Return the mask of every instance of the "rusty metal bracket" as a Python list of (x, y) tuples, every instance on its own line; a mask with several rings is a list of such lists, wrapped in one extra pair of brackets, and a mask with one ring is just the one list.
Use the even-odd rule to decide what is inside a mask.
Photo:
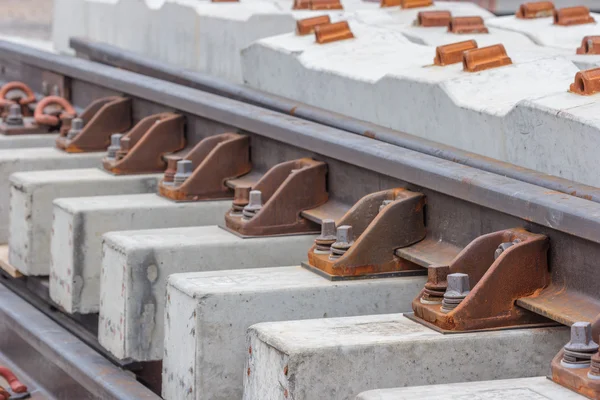
[(401, 5), (401, 0), (380, 0), (380, 6), (381, 8), (392, 7), (397, 7)]
[(177, 201), (194, 201), (212, 199), (226, 199), (233, 198), (234, 191), (226, 185), (226, 181), (246, 174), (251, 171), (250, 152), (250, 140), (248, 136), (235, 133), (225, 133), (205, 138), (200, 142), (181, 160), (174, 158), (168, 162), (179, 164), (181, 170), (185, 167), (179, 161), (188, 160), (194, 169), (189, 177), (184, 173), (178, 174), (168, 167), (164, 178), (159, 184), (159, 194), (167, 198)]
[(422, 11), (417, 14), (417, 18), (415, 21), (415, 25), (425, 27), (445, 27), (449, 26), (452, 17), (450, 11)]
[(124, 135), (117, 134), (112, 137), (118, 137), (119, 142), (115, 147), (111, 146), (107, 155), (103, 160), (103, 166), (105, 170), (117, 175), (151, 173), (164, 172), (168, 164), (164, 157), (166, 154), (175, 152), (184, 148), (186, 143), (185, 134), (185, 119), (182, 115), (166, 112), (149, 116), (143, 119), (128, 132)]
[(576, 49), (576, 54), (590, 54), (595, 55), (600, 54), (600, 36), (586, 36), (582, 39), (582, 43), (580, 47)]
[(467, 41), (459, 42), (440, 46), (436, 47), (436, 54), (434, 60), (434, 65), (444, 66), (462, 62), (463, 60), (463, 53), (469, 50), (476, 49), (478, 46), (475, 40), (469, 40)]
[(591, 95), (596, 93), (600, 91), (600, 68), (591, 69), (582, 71), (578, 71), (575, 76), (574, 83), (571, 84), (569, 90), (574, 93), (581, 95)]
[(401, 8), (405, 9), (412, 8), (428, 7), (433, 5), (433, 0), (401, 0), (400, 4)]
[(423, 194), (400, 188), (382, 191), (365, 196), (360, 200), (339, 220), (337, 231), (334, 220), (325, 220), (322, 225), (321, 235), (317, 238), (308, 253), (308, 263), (302, 263), (305, 267), (333, 280), (370, 278), (422, 274), (427, 270), (394, 254), (396, 249), (409, 246), (425, 238), (424, 209), (427, 200)]
[(473, 241), (447, 266), (436, 266), (428, 275), (428, 282), (412, 304), (415, 317), (419, 318), (444, 330), (455, 331), (470, 331), (484, 329), (549, 323), (546, 318), (515, 305), (515, 301), (520, 298), (535, 295), (549, 285), (550, 279), (547, 261), (549, 242), (547, 236), (531, 233), (519, 228), (501, 231), (481, 236)]
[(341, 22), (325, 24), (317, 25), (314, 28), (315, 35), (317, 43), (322, 44), (354, 38), (354, 36), (347, 21), (339, 21)]
[(300, 36), (307, 35), (314, 33), (315, 27), (319, 25), (327, 24), (331, 24), (330, 15), (322, 15), (320, 16), (298, 20), (297, 23), (296, 34)]
[(37, 101), (34, 91), (29, 86), (22, 82), (13, 81), (7, 83), (0, 88), (0, 116), (3, 118), (8, 115), (8, 107), (13, 104), (17, 104), (20, 105), (22, 115), (28, 117), (33, 115), (29, 106)]
[(295, 0), (292, 9), (297, 10), (339, 10), (343, 9), (343, 6), (339, 0)]
[(491, 46), (469, 50), (463, 52), (463, 70), (469, 72), (477, 72), (488, 69), (495, 68), (512, 64), (512, 60), (508, 56), (504, 47), (502, 44), (496, 44)]
[(533, 19), (538, 18), (551, 17), (554, 15), (555, 7), (552, 1), (541, 1), (539, 2), (530, 2), (521, 4), (515, 15), (518, 19)]
[(308, 158), (297, 159), (278, 164), (271, 168), (252, 188), (236, 188), (232, 209), (225, 216), (226, 229), (238, 235), (251, 237), (307, 233), (318, 233), (319, 225), (301, 216), (302, 211), (315, 208), (327, 202), (328, 198), (326, 181), (328, 168), (326, 163)]
[(56, 147), (70, 153), (101, 151), (106, 149), (110, 142), (110, 136), (115, 133), (123, 132), (129, 129), (132, 124), (131, 109), (131, 99), (116, 96), (99, 99), (93, 102), (83, 111), (79, 117), (80, 121), (73, 126), (73, 120), (70, 121), (69, 131), (62, 131), (60, 136), (56, 139)]
[(590, 9), (584, 6), (577, 6), (575, 7), (568, 7), (559, 9), (554, 11), (554, 24), (563, 26), (578, 25), (583, 24), (594, 23), (595, 19), (590, 15)]
[(485, 25), (483, 19), (479, 16), (466, 16), (462, 17), (454, 17), (450, 18), (448, 25), (448, 32), (456, 34), (479, 33), (489, 33), (488, 29)]

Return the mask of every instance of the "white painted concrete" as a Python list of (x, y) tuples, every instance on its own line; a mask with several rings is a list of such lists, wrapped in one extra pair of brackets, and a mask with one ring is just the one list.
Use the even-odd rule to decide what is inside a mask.
[[(296, 263), (304, 258), (314, 239), (315, 235), (306, 235), (243, 239), (216, 226), (115, 232), (105, 235), (101, 280), (99, 342), (114, 355), (121, 359), (129, 358), (139, 361), (159, 360), (163, 358), (165, 291), (168, 277), (174, 273), (274, 267)], [(238, 314), (228, 310), (232, 316)]]
[[(262, 38), (293, 31), (296, 20), (326, 13), (337, 19), (341, 16), (349, 16), (359, 10), (371, 10), (377, 14), (386, 13), (397, 7), (380, 9), (378, 3), (355, 0), (342, 0), (345, 10), (321, 11), (292, 11), (292, 0), (245, 0), (229, 3), (215, 3), (199, 0), (83, 0), (76, 2), (69, 0), (55, 0), (53, 40), (57, 51), (69, 51), (68, 40), (69, 36), (80, 36), (111, 44), (186, 68), (194, 69), (237, 82), (242, 82), (239, 54), (241, 50), (254, 41)], [(426, 9), (450, 9), (457, 15), (479, 15), (490, 17), (490, 13), (472, 4), (440, 3)], [(399, 22), (412, 23), (419, 9), (397, 12)]]
[(540, 376), (548, 373), (551, 360), (569, 338), (569, 329), (565, 327), (513, 330), (478, 333), (468, 333), (444, 335), (406, 318), (401, 314), (383, 315), (282, 322), (260, 323), (248, 329), (247, 340), (248, 353), (244, 377), (244, 400), (266, 400), (283, 399), (306, 400), (324, 398), (333, 400), (353, 398), (362, 392), (370, 389), (450, 383)]
[(38, 148), (6, 149), (0, 150), (0, 244), (8, 243), (9, 225), (10, 187), (9, 176), (16, 172), (42, 170), (75, 169), (95, 167), (100, 165), (104, 152), (69, 154), (51, 147), (40, 147)]
[(55, 141), (58, 135), (56, 134), (38, 134), (16, 135), (4, 135), (0, 134), (0, 150), (5, 149), (31, 148), (44, 147), (52, 147), (55, 145)]
[(426, 276), (382, 279), (371, 279), (333, 282), (299, 266), (181, 274), (174, 274), (169, 278), (165, 321), (165, 349), (163, 363), (163, 397), (168, 400), (183, 399), (208, 399), (221, 400), (242, 398), (243, 380), (246, 370), (242, 368), (248, 349), (245, 344), (245, 331), (252, 325), (260, 322), (376, 314), (411, 310), (411, 302), (426, 282)]
[(503, 400), (582, 400), (586, 398), (544, 377), (540, 377), (474, 382), (449, 384), (373, 390), (362, 393), (355, 400), (482, 400), (486, 399)]
[(214, 225), (223, 221), (223, 216), (231, 205), (231, 201), (213, 201), (177, 203), (154, 194), (137, 194), (132, 195), (67, 198), (55, 200), (51, 245), (50, 286), (50, 297), (68, 313), (94, 313), (99, 311), (100, 289), (100, 277), (102, 261), (102, 235), (110, 231), (208, 225)]
[[(371, 27), (351, 21), (356, 38), (324, 45), (314, 44), (310, 39), (287, 34), (260, 40), (243, 51), (245, 78), (250, 85), (262, 90), (453, 146), (521, 166), (600, 187), (600, 176), (594, 173), (600, 144), (600, 127), (597, 122), (595, 107), (600, 95), (580, 96), (567, 92), (579, 68), (569, 60), (559, 56), (544, 56), (549, 50), (540, 46), (536, 51), (520, 50), (518, 45), (509, 52), (513, 65), (472, 73), (464, 72), (460, 64), (443, 67), (432, 66), (434, 47), (408, 43), (397, 34), (403, 31)], [(426, 41), (446, 40), (444, 34), (436, 38), (434, 31), (429, 37), (419, 36)], [(570, 106), (587, 104), (587, 109)]]
[(12, 265), (25, 275), (49, 275), (50, 267), (50, 244), (53, 210), (53, 201), (60, 197), (75, 197), (146, 193), (156, 192), (158, 181), (163, 174), (125, 175), (112, 175), (99, 168), (88, 169), (26, 172), (13, 174), (10, 179), (11, 183), (10, 205), (9, 260)]

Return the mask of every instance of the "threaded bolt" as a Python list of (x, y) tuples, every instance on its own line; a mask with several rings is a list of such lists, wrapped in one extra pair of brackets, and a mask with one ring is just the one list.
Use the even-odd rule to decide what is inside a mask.
[(441, 304), (446, 290), (447, 290), (447, 277), (449, 273), (449, 265), (430, 265), (428, 268), (428, 279), (425, 285), (422, 297), (421, 296), (420, 302), (424, 304)]
[(393, 200), (384, 200), (380, 206), (379, 208), (379, 212), (381, 212), (385, 207), (393, 202)]
[(71, 122), (71, 127), (67, 134), (67, 139), (70, 140), (74, 139), (82, 130), (84, 125), (83, 119), (79, 118), (73, 118)]
[(253, 218), (262, 208), (262, 195), (261, 191), (257, 190), (251, 190), (249, 193), (249, 203), (244, 207), (243, 211), (243, 215), (244, 219), (249, 220)]
[(337, 259), (343, 256), (350, 248), (354, 242), (354, 236), (352, 226), (348, 225), (344, 225), (337, 228), (336, 235), (336, 241), (331, 245), (329, 258), (332, 260)]
[(592, 340), (592, 327), (590, 322), (575, 322), (571, 327), (571, 336), (570, 341), (564, 347), (564, 353), (561, 361), (561, 365), (567, 368), (577, 369), (590, 367), (592, 356), (598, 351), (599, 347), (597, 343)]
[(183, 158), (179, 157), (175, 157), (171, 156), (167, 161), (167, 169), (165, 170), (164, 177), (162, 183), (165, 186), (173, 186), (174, 184), (174, 177), (176, 173), (177, 169), (177, 162), (181, 160)]
[(322, 221), (321, 228), (321, 233), (315, 240), (315, 244), (316, 246), (314, 250), (314, 254), (330, 254), (332, 244), (336, 242), (336, 225), (334, 220), (330, 219), (326, 219)]
[(107, 150), (107, 158), (111, 159), (115, 159), (116, 157), (117, 152), (121, 147), (120, 142), (121, 144), (121, 139), (123, 136), (123, 134), (117, 133), (111, 135), (111, 143)]
[(600, 380), (600, 352), (596, 352), (591, 358), (591, 363), (590, 370), (588, 373), (588, 378), (592, 379), (593, 380)]
[(181, 160), (177, 162), (177, 170), (174, 176), (174, 185), (177, 186), (183, 184), (185, 180), (191, 176), (193, 172), (193, 164), (191, 160)]
[(238, 216), (243, 214), (244, 207), (246, 207), (249, 203), (249, 199), (251, 188), (239, 186), (234, 188), (234, 198), (232, 204), (232, 209), (231, 214), (234, 215), (238, 215)]
[(11, 104), (8, 110), (8, 114), (5, 121), (7, 125), (14, 126), (19, 126), (23, 125), (23, 117), (21, 111), (21, 106), (17, 104)]
[(466, 297), (470, 291), (470, 283), (468, 274), (460, 273), (455, 273), (447, 275), (447, 288), (442, 302), (441, 311), (444, 313), (448, 313), (457, 307)]

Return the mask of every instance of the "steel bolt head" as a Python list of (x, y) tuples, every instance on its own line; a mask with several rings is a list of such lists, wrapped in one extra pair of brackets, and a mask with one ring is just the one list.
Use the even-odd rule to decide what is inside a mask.
[(593, 341), (592, 336), (592, 327), (591, 323), (587, 322), (575, 322), (571, 327), (571, 335), (570, 342), (565, 345), (565, 349), (573, 351), (593, 352), (598, 351), (599, 347), (597, 343)]
[(123, 137), (123, 134), (117, 133), (111, 135), (111, 146), (120, 147), (121, 138)]
[(336, 243), (343, 244), (351, 244), (354, 240), (354, 238), (352, 226), (348, 225), (345, 225), (338, 227), (336, 233)]
[(84, 123), (83, 119), (81, 118), (74, 118), (71, 123), (71, 129), (74, 130), (79, 130), (83, 129)]
[(248, 207), (251, 209), (262, 206), (262, 195), (261, 191), (257, 190), (251, 190), (249, 194), (249, 200)]
[(430, 265), (427, 270), (428, 274), (428, 283), (435, 285), (439, 285), (447, 282), (447, 279), (449, 271), (449, 266), (445, 265)]
[(318, 238), (318, 239), (325, 240), (334, 240), (337, 238), (336, 233), (336, 225), (334, 220), (330, 219), (326, 219), (322, 221), (321, 228), (321, 234)]
[(177, 162), (177, 170), (176, 174), (181, 175), (188, 175), (192, 173), (193, 171), (193, 164), (191, 160), (181, 160)]
[(21, 111), (21, 106), (17, 104), (11, 104), (8, 108), (8, 114), (5, 120), (6, 124), (11, 125), (22, 125), (23, 123), (23, 119)]
[(470, 291), (470, 287), (469, 276), (463, 273), (455, 273), (447, 275), (447, 290), (443, 297), (454, 298), (463, 298), (467, 296)]

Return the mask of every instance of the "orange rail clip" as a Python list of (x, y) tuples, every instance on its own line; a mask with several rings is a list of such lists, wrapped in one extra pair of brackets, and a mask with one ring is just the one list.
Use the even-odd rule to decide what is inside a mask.
[(575, 7), (569, 7), (560, 9), (554, 11), (554, 24), (564, 26), (577, 25), (581, 24), (594, 23), (595, 19), (591, 16), (588, 8), (584, 6), (577, 6)]
[(314, 32), (316, 26), (331, 23), (330, 16), (326, 15), (316, 17), (308, 18), (297, 21), (297, 27), (296, 31), (297, 35), (308, 35)]
[(492, 46), (465, 51), (463, 54), (463, 69), (468, 72), (475, 72), (512, 64), (512, 60), (508, 57), (505, 49), (502, 44), (492, 45)]
[(402, 0), (381, 0), (380, 4), (380, 8), (401, 6)]
[(422, 11), (418, 13), (416, 21), (416, 25), (424, 27), (440, 27), (449, 26), (450, 21), (452, 17), (450, 11)]
[(531, 19), (538, 18), (549, 17), (553, 16), (555, 9), (554, 4), (549, 1), (541, 1), (539, 2), (535, 2), (523, 3), (519, 8), (515, 16), (520, 19)]
[(596, 68), (577, 72), (575, 76), (575, 81), (570, 86), (570, 91), (582, 95), (591, 95), (595, 93), (600, 92), (600, 68)]
[(305, 10), (310, 9), (310, 5), (311, 1), (309, 0), (294, 0), (294, 3), (292, 9), (297, 10)]
[(406, 9), (411, 8), (428, 7), (433, 5), (433, 0), (401, 0), (400, 3), (401, 8)]
[(310, 9), (313, 10), (339, 10), (343, 9), (343, 7), (340, 1), (338, 0), (311, 0), (310, 3)]
[(448, 32), (459, 34), (472, 33), (487, 33), (489, 32), (482, 18), (478, 16), (468, 16), (466, 17), (454, 17), (450, 19), (448, 26)]
[(441, 46), (436, 47), (436, 55), (434, 59), (434, 64), (436, 65), (443, 66), (452, 64), (459, 63), (463, 60), (463, 53), (468, 50), (476, 49), (478, 46), (475, 40), (469, 40)]
[(576, 49), (576, 54), (600, 54), (600, 36), (585, 36), (582, 41), (582, 43), (580, 47)]
[(317, 43), (322, 44), (348, 39), (354, 38), (354, 36), (350, 29), (349, 25), (347, 21), (343, 21), (339, 22), (321, 25), (317, 25), (314, 29)]

